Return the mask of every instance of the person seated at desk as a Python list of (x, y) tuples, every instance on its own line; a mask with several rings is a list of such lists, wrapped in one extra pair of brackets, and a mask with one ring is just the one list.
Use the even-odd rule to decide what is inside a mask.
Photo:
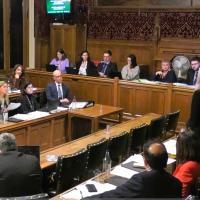
[(108, 50), (104, 52), (103, 57), (103, 61), (100, 62), (97, 67), (98, 69), (99, 75), (102, 77), (112, 77), (112, 73), (118, 72), (117, 66), (116, 63), (111, 62), (112, 56), (112, 52), (109, 50)]
[(198, 73), (200, 66), (200, 58), (196, 56), (197, 57), (193, 57), (190, 62), (191, 62), (191, 68), (188, 69), (187, 74), (186, 83), (189, 85), (195, 85), (197, 81)]
[(200, 107), (200, 72), (198, 75), (196, 84), (194, 93), (193, 93), (191, 105), (190, 115), (189, 119), (187, 123), (187, 127), (191, 129), (192, 130), (196, 131), (200, 131), (200, 111), (199, 113)]
[(54, 65), (58, 67), (56, 68), (62, 72), (60, 73), (66, 73), (66, 69), (64, 68), (69, 67), (69, 60), (70, 59), (66, 58), (66, 55), (63, 49), (58, 49), (57, 52), (57, 57), (53, 59), (50, 63), (50, 65)]
[(42, 193), (42, 173), (38, 159), (35, 156), (27, 155), (17, 151), (16, 139), (14, 135), (10, 133), (2, 133), (0, 136), (0, 192), (0, 197), (15, 197), (32, 195)]
[(25, 85), (27, 81), (26, 81), (24, 69), (22, 65), (20, 64), (16, 64), (13, 69), (13, 73), (8, 77), (8, 82), (10, 85), (11, 89), (15, 89), (20, 90)]
[(162, 61), (161, 63), (161, 67), (162, 71), (157, 71), (155, 75), (153, 80), (156, 81), (164, 82), (168, 83), (172, 83), (177, 82), (177, 78), (175, 73), (173, 69), (170, 69), (170, 62), (168, 61)]
[(7, 112), (7, 107), (9, 104), (8, 89), (8, 85), (6, 81), (0, 81), (0, 114), (2, 115), (3, 112)]
[(62, 76), (61, 71), (57, 70), (56, 69), (53, 73), (53, 76), (54, 82), (48, 84), (47, 89), (46, 87), (46, 92), (47, 100), (49, 103), (58, 101), (61, 104), (66, 104), (70, 102), (70, 92), (68, 87), (62, 83)]
[(93, 62), (91, 61), (90, 56), (88, 51), (83, 51), (81, 54), (80, 59), (76, 64), (76, 68), (78, 72), (78, 74), (82, 75), (91, 76), (95, 76), (95, 77), (99, 76), (97, 69), (97, 68)]
[(137, 66), (136, 56), (132, 54), (130, 54), (127, 58), (127, 65), (125, 65), (122, 69), (121, 73), (122, 75), (122, 79), (127, 80), (138, 80), (139, 78), (140, 70), (138, 64)]
[(39, 109), (39, 105), (36, 99), (33, 94), (33, 86), (30, 82), (28, 83), (24, 86), (24, 87), (22, 91), (22, 95), (19, 97), (19, 101), (21, 104), (20, 109), (19, 109), (21, 113), (27, 113), (35, 111), (38, 109)]
[(182, 197), (184, 198), (191, 194), (192, 194), (197, 178), (200, 177), (200, 137), (193, 132), (194, 131), (188, 130), (186, 132), (180, 133), (177, 139), (176, 150), (176, 158), (177, 166), (173, 174), (173, 175), (181, 181), (182, 185)]
[(181, 189), (182, 189), (180, 181), (167, 172), (165, 170), (167, 164), (168, 156), (165, 146), (161, 143), (155, 142), (150, 141), (144, 145), (144, 160), (146, 168), (146, 171), (133, 175), (127, 182), (118, 187), (114, 190), (108, 191), (101, 194), (92, 196), (85, 199), (96, 198), (153, 198), (151, 199), (158, 198), (181, 198)]

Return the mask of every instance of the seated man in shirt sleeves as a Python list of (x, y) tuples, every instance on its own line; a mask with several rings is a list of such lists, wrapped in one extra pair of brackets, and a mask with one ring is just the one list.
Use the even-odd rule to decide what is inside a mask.
[(57, 70), (56, 69), (53, 73), (53, 78), (54, 82), (48, 84), (46, 90), (46, 94), (48, 103), (57, 102), (59, 102), (59, 104), (66, 104), (70, 102), (70, 92), (68, 87), (62, 83), (62, 76), (61, 71)]
[(112, 54), (113, 53), (109, 50), (108, 50), (104, 52), (103, 57), (103, 61), (102, 61), (99, 63), (97, 69), (98, 67), (99, 76), (104, 77), (112, 77), (112, 73), (118, 72), (117, 66), (116, 63), (111, 62)]

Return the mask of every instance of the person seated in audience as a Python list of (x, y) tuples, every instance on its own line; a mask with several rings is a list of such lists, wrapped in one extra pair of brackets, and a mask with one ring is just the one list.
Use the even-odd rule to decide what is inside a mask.
[(7, 107), (9, 103), (8, 90), (8, 85), (6, 81), (0, 81), (0, 113), (2, 114), (3, 112), (7, 112)]
[(112, 73), (118, 72), (117, 66), (116, 63), (111, 62), (112, 56), (112, 52), (109, 50), (108, 50), (104, 52), (103, 57), (103, 61), (100, 62), (97, 67), (98, 69), (99, 75), (102, 77), (112, 77)]
[(48, 84), (46, 90), (47, 101), (50, 103), (53, 102), (59, 102), (59, 104), (67, 104), (69, 103), (71, 98), (70, 97), (70, 92), (68, 87), (62, 83), (62, 76), (61, 71), (57, 70), (56, 69), (53, 73), (53, 76), (54, 82)]
[(177, 166), (173, 174), (176, 178), (180, 180), (182, 184), (182, 197), (184, 198), (191, 194), (197, 179), (200, 175), (200, 140), (199, 136), (192, 131), (191, 130), (187, 130), (184, 132), (179, 134), (178, 139), (177, 137), (176, 152), (176, 158)]
[(28, 81), (26, 81), (24, 69), (22, 65), (20, 64), (16, 64), (13, 69), (13, 73), (8, 77), (8, 82), (10, 85), (11, 89), (15, 89), (19, 90), (23, 88), (23, 87), (26, 83)]
[(37, 111), (35, 110), (39, 109), (39, 105), (34, 95), (33, 94), (33, 86), (30, 82), (26, 84), (25, 85), (22, 91), (22, 95), (19, 98), (19, 102), (21, 103), (20, 110), (21, 113), (28, 113), (33, 111)]
[(87, 199), (94, 198), (180, 198), (182, 189), (180, 181), (167, 172), (165, 170), (167, 164), (168, 156), (165, 146), (162, 143), (150, 141), (144, 145), (144, 160), (146, 168), (146, 171), (133, 175), (127, 182), (119, 186), (114, 190), (108, 191), (101, 194), (92, 196)]
[(140, 70), (138, 64), (137, 66), (136, 56), (132, 54), (130, 54), (127, 58), (127, 65), (125, 65), (122, 69), (121, 73), (122, 75), (122, 79), (129, 80), (138, 80), (139, 78)]
[(170, 62), (168, 61), (162, 61), (161, 66), (161, 71), (157, 71), (154, 77), (154, 81), (158, 81), (162, 82), (171, 83), (177, 82), (177, 78), (175, 73), (173, 69), (170, 68)]
[(190, 115), (189, 119), (187, 123), (187, 127), (193, 130), (197, 131), (199, 130), (200, 132), (200, 111), (199, 113), (200, 107), (200, 72), (198, 75), (196, 84), (194, 93), (193, 93), (191, 105)]
[(15, 197), (32, 195), (42, 193), (42, 173), (38, 159), (35, 156), (27, 155), (17, 151), (16, 139), (14, 135), (10, 133), (2, 133), (0, 136), (0, 192), (0, 197)]
[(57, 67), (57, 69), (61, 71), (61, 73), (66, 73), (66, 69), (64, 68), (69, 67), (69, 59), (67, 58), (66, 57), (65, 53), (63, 49), (58, 49), (57, 52), (57, 57), (53, 59), (50, 63), (52, 65), (58, 66)]
[(83, 51), (81, 54), (80, 59), (76, 64), (76, 68), (78, 72), (78, 74), (82, 75), (91, 76), (95, 76), (95, 77), (99, 76), (97, 69), (97, 68), (93, 62), (91, 61), (90, 56), (88, 51)]
[(190, 85), (195, 85), (197, 81), (198, 73), (200, 66), (200, 58), (196, 56), (197, 57), (193, 57), (190, 62), (191, 62), (191, 68), (189, 68), (187, 72), (187, 76), (186, 83)]

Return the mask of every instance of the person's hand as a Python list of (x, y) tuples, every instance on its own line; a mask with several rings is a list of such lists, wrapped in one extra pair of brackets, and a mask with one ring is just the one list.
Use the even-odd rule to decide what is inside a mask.
[(19, 74), (15, 74), (15, 79), (19, 79)]
[(69, 100), (66, 98), (62, 99), (59, 101), (62, 103), (69, 103)]
[(100, 72), (99, 71), (99, 76), (102, 77), (104, 76), (104, 73)]
[(156, 75), (160, 75), (161, 76), (162, 75), (162, 71), (158, 71), (157, 70)]

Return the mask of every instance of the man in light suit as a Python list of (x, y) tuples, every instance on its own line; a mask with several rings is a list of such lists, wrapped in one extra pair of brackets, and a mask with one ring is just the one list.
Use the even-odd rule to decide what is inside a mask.
[(14, 135), (9, 133), (2, 133), (0, 136), (0, 197), (11, 197), (26, 196), (41, 193), (42, 189), (41, 184), (42, 186), (42, 173), (38, 159), (35, 156), (27, 155), (17, 151), (16, 140)]
[(118, 71), (116, 63), (111, 62), (112, 54), (113, 53), (109, 50), (108, 50), (104, 52), (103, 57), (103, 61), (99, 63), (97, 68), (98, 68), (99, 75), (102, 77), (111, 77), (112, 79), (112, 73), (114, 73), (118, 72)]
[(190, 85), (195, 85), (197, 80), (199, 68), (200, 68), (200, 58), (196, 56), (192, 58), (191, 61), (191, 68), (188, 69), (187, 74), (187, 78), (186, 83)]
[(164, 167), (165, 168), (167, 164), (168, 156), (165, 146), (161, 143), (156, 143), (150, 142), (144, 145), (144, 160), (146, 168), (146, 171), (133, 175), (128, 181), (115, 189), (101, 194), (86, 198), (87, 199), (94, 198), (98, 199), (99, 198), (143, 198), (181, 198), (181, 191), (182, 187), (180, 181), (165, 171)]
[(69, 103), (70, 99), (70, 95), (69, 88), (62, 83), (62, 75), (60, 71), (59, 70), (55, 70), (53, 73), (53, 76), (54, 82), (48, 84), (47, 88), (46, 89), (46, 94), (48, 103), (50, 102), (54, 102), (58, 101), (61, 104), (65, 104)]

